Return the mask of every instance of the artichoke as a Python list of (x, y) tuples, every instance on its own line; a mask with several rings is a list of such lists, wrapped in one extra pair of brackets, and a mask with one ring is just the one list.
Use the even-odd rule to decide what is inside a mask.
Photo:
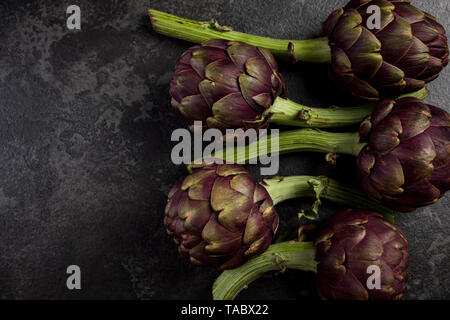
[(358, 176), (366, 193), (372, 198), (379, 200), (400, 211), (411, 211), (415, 208), (434, 203), (450, 189), (450, 115), (443, 110), (413, 98), (405, 98), (397, 100), (385, 100), (377, 104), (370, 118), (363, 122), (360, 129), (360, 140), (367, 143), (358, 157)]
[[(165, 211), (164, 226), (177, 245), (180, 254), (196, 264), (214, 267), (221, 270), (235, 267), (240, 265), (249, 258), (265, 251), (270, 244), (278, 226), (278, 216), (273, 205), (288, 199), (299, 197), (309, 197), (316, 198), (317, 207), (320, 203), (319, 196), (339, 204), (358, 206), (362, 208), (374, 209), (385, 214), (386, 218), (392, 220), (392, 211), (371, 201), (360, 192), (324, 177), (297, 176), (267, 179), (260, 184), (256, 183), (245, 169), (238, 165), (204, 163), (194, 167), (192, 173), (174, 185), (169, 194)], [(316, 194), (316, 190), (322, 190)]]
[[(355, 97), (372, 100), (376, 100), (382, 97), (394, 97), (419, 90), (427, 83), (438, 77), (439, 73), (448, 63), (448, 46), (445, 30), (434, 17), (411, 5), (409, 0), (390, 1), (386, 0), (352, 0), (344, 7), (333, 12), (324, 23), (324, 33), (328, 37), (331, 50), (331, 77), (338, 84), (345, 88)], [(368, 24), (368, 19), (373, 13), (367, 13), (369, 7), (375, 5), (380, 9), (380, 29), (369, 29)]]
[(238, 165), (200, 165), (189, 175), (175, 184), (169, 193), (169, 198), (166, 206), (164, 224), (167, 231), (177, 245), (180, 254), (196, 264), (210, 266), (219, 269), (233, 268), (241, 264), (246, 259), (266, 250), (270, 244), (278, 226), (278, 216), (274, 208), (272, 200), (266, 190), (260, 185), (255, 183), (247, 171)]
[[(282, 154), (291, 152), (306, 151), (327, 152), (330, 162), (335, 161), (335, 153), (343, 153), (357, 156), (357, 173), (366, 194), (371, 198), (399, 211), (411, 211), (419, 207), (434, 203), (446, 193), (449, 188), (450, 174), (450, 114), (439, 108), (426, 104), (418, 99), (408, 97), (395, 100), (386, 99), (379, 102), (370, 117), (361, 123), (360, 132), (342, 133), (335, 133), (312, 129), (302, 129), (283, 132), (279, 134), (278, 153)], [(244, 163), (251, 158), (262, 156), (264, 152), (254, 153), (250, 156), (239, 150), (225, 150), (213, 156), (233, 162), (227, 155), (238, 154), (236, 163)], [(273, 137), (267, 136), (247, 146), (251, 150), (256, 150), (259, 144), (266, 146)]]
[[(233, 31), (229, 28), (222, 27), (215, 21), (211, 24), (181, 18), (155, 10), (148, 10), (153, 28), (158, 33), (197, 43), (211, 39), (223, 39), (246, 42), (252, 45), (264, 47), (276, 55), (296, 61), (319, 63), (330, 63), (330, 74), (335, 83), (356, 98), (376, 101), (385, 98), (393, 98), (424, 88), (426, 82), (434, 80), (448, 63), (448, 47), (446, 33), (442, 25), (438, 23), (434, 17), (411, 5), (409, 0), (352, 0), (346, 6), (331, 13), (323, 25), (325, 37), (309, 40), (282, 40), (251, 35)], [(380, 9), (380, 29), (373, 29), (368, 23), (372, 14), (367, 12), (367, 8), (374, 5)]]
[(223, 130), (230, 128), (261, 128), (267, 126), (268, 118), (262, 116), (265, 110), (271, 106), (276, 98), (285, 94), (286, 88), (284, 79), (278, 72), (278, 66), (272, 54), (262, 47), (255, 47), (242, 42), (222, 40), (208, 40), (199, 45), (190, 48), (182, 54), (175, 67), (175, 73), (170, 84), (171, 103), (173, 107), (177, 109), (187, 118), (192, 121), (202, 121), (208, 128), (217, 128)]
[[(315, 240), (316, 258), (318, 262), (317, 275), (317, 290), (322, 299), (339, 300), (362, 300), (392, 300), (401, 299), (406, 288), (407, 274), (407, 268), (409, 259), (408, 244), (403, 232), (382, 218), (380, 214), (372, 211), (362, 210), (346, 210), (338, 213), (328, 219)], [(380, 268), (380, 289), (374, 289), (370, 290), (367, 288), (368, 268), (374, 265)]]
[[(221, 130), (241, 128), (265, 128), (271, 122), (283, 125), (288, 125), (304, 127), (332, 127), (360, 123), (373, 109), (373, 105), (367, 105), (349, 108), (313, 108), (301, 105), (284, 98), (286, 91), (286, 85), (283, 77), (278, 71), (277, 63), (271, 53), (264, 48), (252, 46), (242, 42), (215, 39), (203, 42), (200, 46), (194, 46), (185, 51), (176, 63), (174, 75), (170, 84), (171, 105), (190, 121), (201, 121), (204, 126)], [(425, 89), (411, 94), (412, 96), (425, 97), (429, 92)]]
[[(262, 276), (269, 271), (282, 271), (289, 269), (317, 272), (316, 284), (318, 293), (322, 299), (337, 300), (388, 300), (401, 299), (406, 288), (407, 270), (409, 260), (408, 243), (402, 231), (382, 218), (380, 214), (373, 211), (349, 209), (337, 213), (329, 218), (320, 226), (314, 242), (296, 241), (283, 242), (271, 245), (266, 252), (248, 261), (241, 266), (235, 269), (224, 271), (215, 282), (213, 288), (213, 299), (224, 300), (233, 299), (250, 282)], [(373, 284), (370, 280), (372, 270), (374, 266), (379, 268), (379, 287), (368, 286), (368, 283)]]

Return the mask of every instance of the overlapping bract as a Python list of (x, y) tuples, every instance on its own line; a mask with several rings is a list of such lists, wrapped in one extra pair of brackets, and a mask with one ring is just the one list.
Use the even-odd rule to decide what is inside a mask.
[(182, 54), (175, 67), (175, 73), (170, 85), (171, 103), (177, 109), (187, 118), (192, 121), (196, 120), (203, 121), (204, 125), (210, 128), (217, 128), (221, 130), (237, 128), (261, 128), (267, 126), (269, 120), (261, 116), (265, 110), (271, 106), (276, 97), (284, 95), (286, 86), (283, 78), (278, 72), (277, 63), (271, 53), (264, 48), (252, 46), (238, 41), (216, 40), (204, 41), (201, 46), (194, 46)]
[(170, 192), (165, 212), (164, 224), (168, 233), (178, 246), (180, 254), (196, 264), (215, 267), (221, 270), (237, 267), (247, 259), (257, 254), (264, 252), (270, 244), (278, 226), (278, 216), (275, 210), (272, 200), (267, 192), (260, 184), (256, 183), (245, 169), (238, 165), (214, 165), (198, 165), (192, 173), (174, 185)]
[(416, 208), (434, 203), (445, 194), (450, 187), (450, 116), (445, 110), (423, 103), (420, 99), (410, 98), (396, 100), (384, 100), (378, 103), (369, 119), (363, 122), (360, 129), (361, 141), (369, 143), (358, 156), (358, 174), (365, 192), (371, 197), (382, 202), (399, 211), (411, 211)]
[[(315, 245), (316, 249), (316, 260), (318, 261), (317, 288), (322, 299), (337, 300), (354, 300), (359, 299), (386, 300), (401, 299), (406, 288), (407, 274), (407, 268), (409, 260), (408, 243), (402, 231), (385, 220), (379, 213), (365, 210), (345, 210), (334, 215), (326, 220), (323, 228), (316, 237)], [(367, 280), (374, 272), (373, 265), (380, 269), (380, 289), (371, 289), (367, 285)]]
[[(344, 7), (333, 12), (324, 23), (324, 32), (328, 36), (331, 49), (332, 61), (330, 74), (337, 84), (354, 96), (362, 99), (377, 100), (381, 98), (392, 98), (419, 90), (424, 87), (426, 83), (436, 78), (440, 72), (448, 63), (449, 54), (446, 34), (444, 28), (430, 15), (411, 5), (409, 0), (352, 0)], [(377, 21), (373, 19), (375, 11), (367, 8), (380, 8), (380, 29), (371, 29), (372, 24)]]
[(369, 119), (363, 122), (360, 129), (361, 141), (369, 143), (358, 156), (358, 175), (366, 194), (375, 199), (379, 200), (397, 210), (402, 211), (411, 211), (416, 208), (434, 203), (450, 189), (450, 115), (445, 110), (423, 103), (420, 99), (410, 98), (404, 98), (397, 100), (384, 100), (378, 103)]

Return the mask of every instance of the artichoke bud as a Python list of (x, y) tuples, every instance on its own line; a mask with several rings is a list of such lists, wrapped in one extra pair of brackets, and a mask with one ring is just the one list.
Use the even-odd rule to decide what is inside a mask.
[(254, 181), (248, 172), (242, 167), (236, 164), (210, 165), (195, 165), (192, 173), (174, 185), (169, 194), (165, 212), (164, 224), (168, 234), (173, 238), (178, 247), (180, 254), (196, 264), (214, 267), (220, 270), (237, 267), (251, 257), (265, 251), (270, 244), (278, 226), (278, 217), (271, 198), (264, 187)]
[(442, 109), (426, 104), (421, 100), (409, 97), (396, 100), (385, 99), (377, 104), (371, 116), (362, 125), (360, 131), (360, 137), (362, 141), (367, 143), (358, 156), (358, 175), (366, 194), (372, 198), (380, 201), (394, 209), (401, 211), (411, 211), (417, 208), (434, 203), (445, 194), (450, 187), (450, 115)]
[[(409, 0), (398, 1), (378, 0), (352, 0), (344, 7), (333, 12), (323, 24), (324, 32), (329, 39), (329, 44), (331, 48), (331, 62), (330, 75), (332, 80), (345, 91), (358, 98), (370, 100), (378, 100), (382, 98), (393, 98), (422, 89), (426, 83), (434, 80), (448, 63), (448, 57), (449, 53), (446, 33), (442, 25), (438, 23), (434, 17), (411, 5)], [(372, 28), (372, 14), (368, 8), (374, 5), (380, 9), (379, 28)]]
[[(327, 219), (317, 236), (315, 242), (316, 258), (318, 262), (317, 277), (317, 289), (322, 299), (333, 300), (392, 300), (401, 299), (406, 288), (407, 270), (409, 259), (408, 243), (402, 231), (388, 222), (378, 212), (354, 209), (341, 211)], [(373, 277), (379, 277), (375, 281), (371, 281)], [(378, 272), (373, 272), (375, 268)]]
[(284, 78), (279, 74), (277, 62), (268, 50), (237, 41), (219, 40), (208, 40), (197, 46), (189, 48), (176, 63), (174, 76), (170, 84), (171, 105), (191, 121), (202, 121), (205, 126), (222, 130), (238, 128), (266, 128), (270, 119), (263, 114), (278, 96), (285, 96), (286, 86)]

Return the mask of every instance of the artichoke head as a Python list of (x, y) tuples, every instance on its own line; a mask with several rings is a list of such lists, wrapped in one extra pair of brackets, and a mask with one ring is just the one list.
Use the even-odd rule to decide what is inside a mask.
[(445, 194), (450, 187), (450, 115), (442, 109), (429, 105), (418, 99), (412, 98), (404, 98), (396, 100), (388, 99), (378, 102), (371, 116), (362, 123), (360, 129), (360, 140), (367, 143), (358, 156), (358, 176), (367, 195), (388, 205), (394, 209), (401, 211), (411, 211), (416, 208), (434, 203)]
[[(344, 7), (333, 12), (324, 23), (323, 27), (331, 48), (331, 62), (330, 75), (336, 84), (357, 98), (371, 100), (378, 100), (382, 98), (393, 98), (422, 89), (426, 83), (438, 77), (439, 73), (448, 63), (449, 52), (445, 30), (434, 17), (411, 5), (409, 0), (352, 0)], [(374, 13), (369, 7), (375, 5), (380, 9), (379, 26), (374, 27), (372, 18)]]
[(203, 164), (195, 167), (193, 172), (173, 186), (170, 192), (165, 211), (164, 224), (167, 232), (178, 246), (180, 254), (196, 264), (214, 267), (220, 270), (232, 268), (239, 266), (249, 258), (265, 251), (270, 244), (278, 226), (278, 217), (271, 198), (267, 192), (260, 184), (256, 183), (244, 168), (236, 164), (210, 165)]
[[(339, 212), (326, 220), (315, 241), (316, 258), (318, 262), (317, 279), (317, 289), (322, 299), (333, 300), (388, 300), (401, 299), (406, 288), (407, 274), (407, 268), (409, 261), (408, 243), (402, 231), (383, 219), (382, 215), (373, 211), (352, 209)], [(375, 266), (379, 271), (379, 286), (369, 278), (373, 275), (377, 276), (373, 271)]]
[(177, 109), (190, 121), (202, 121), (207, 128), (217, 128), (221, 130), (239, 128), (262, 128), (268, 125), (268, 118), (263, 115), (266, 109), (270, 107), (278, 96), (284, 95), (286, 88), (285, 80), (278, 72), (277, 62), (269, 51), (260, 47), (256, 47), (238, 41), (216, 40), (208, 40), (197, 46), (192, 47), (184, 52), (176, 64), (173, 78), (170, 84), (171, 105)]

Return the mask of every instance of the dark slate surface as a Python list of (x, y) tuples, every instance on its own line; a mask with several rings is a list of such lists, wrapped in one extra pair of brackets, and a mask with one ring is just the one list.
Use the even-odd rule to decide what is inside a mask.
[[(66, 9), (73, 1), (6, 1), (0, 2), (0, 297), (6, 299), (41, 298), (208, 299), (216, 271), (191, 265), (178, 257), (175, 247), (163, 229), (162, 218), (168, 190), (177, 179), (186, 173), (185, 168), (170, 163), (170, 134), (174, 129), (187, 126), (182, 117), (169, 107), (168, 86), (176, 59), (190, 44), (153, 34), (145, 10), (150, 7), (206, 21), (213, 17), (240, 30), (257, 34), (301, 39), (320, 35), (320, 24), (332, 10), (344, 4), (344, 0), (229, 1), (198, 0), (142, 1), (76, 0), (82, 11), (82, 31), (76, 32), (66, 30)], [(450, 237), (449, 196), (437, 204), (410, 214), (397, 215), (398, 225), (404, 229), (411, 247), (411, 259), (408, 299), (450, 299)], [(322, 106), (342, 101), (325, 80), (326, 68), (319, 66), (290, 66), (282, 63), (281, 70), (287, 79), (291, 99), (311, 105)], [(313, 274), (288, 272), (280, 277), (261, 279), (241, 294), (239, 298), (316, 299)], [(353, 157), (341, 157), (335, 167), (327, 165), (322, 155), (305, 154), (283, 156), (280, 174), (327, 174), (343, 181), (355, 181)], [(427, 101), (448, 110), (450, 72), (448, 68), (430, 87), (432, 94)], [(416, 1), (416, 5), (432, 13), (450, 30), (450, 3), (445, 0)], [(295, 214), (309, 201), (291, 201), (278, 207), (282, 222), (280, 230), (285, 231), (297, 224)], [(67, 265), (78, 264), (82, 270), (82, 291), (68, 291), (65, 285)], [(331, 214), (336, 208), (324, 206), (323, 215)], [(250, 170), (259, 180), (257, 167)]]

